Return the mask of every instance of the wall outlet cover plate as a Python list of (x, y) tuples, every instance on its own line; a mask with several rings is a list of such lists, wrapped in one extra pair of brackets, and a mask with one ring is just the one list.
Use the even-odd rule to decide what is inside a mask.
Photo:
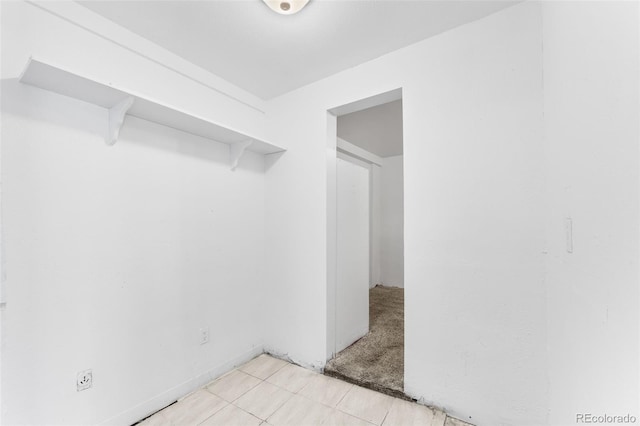
[(89, 370), (85, 370), (78, 373), (76, 382), (77, 386), (77, 391), (80, 391), (88, 389), (92, 387), (92, 371), (90, 368)]

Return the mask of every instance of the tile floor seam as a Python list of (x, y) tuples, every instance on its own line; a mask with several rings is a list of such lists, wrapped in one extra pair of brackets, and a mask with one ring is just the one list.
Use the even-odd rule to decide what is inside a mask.
[(231, 403), (227, 403), (227, 405), (201, 422), (197, 424), (199, 426), (205, 423), (205, 422), (221, 412), (222, 410), (230, 405), (232, 405), (236, 408), (242, 411), (246, 414), (251, 416), (255, 418), (261, 422), (258, 426), (265, 422), (264, 420), (246, 411), (241, 408), (236, 406)]
[[(343, 414), (345, 414), (348, 416), (355, 417), (356, 419), (361, 420), (366, 423), (369, 423), (370, 425), (381, 426), (382, 424), (375, 423), (370, 420), (364, 419), (363, 418), (352, 413), (349, 413), (345, 411), (338, 408), (334, 408), (334, 410), (339, 411)], [(386, 414), (385, 416), (385, 420), (387, 418)]]
[(385, 422), (387, 417), (388, 417), (390, 410), (390, 408), (389, 408), (386, 413), (383, 419), (382, 418), (382, 422), (378, 425), (380, 426), (384, 425), (384, 421)]
[(266, 420), (259, 417), (250, 413), (245, 410), (244, 410), (239, 407), (236, 407), (239, 409), (250, 415), (255, 418), (261, 421), (261, 423), (266, 421)]
[(311, 398), (301, 394), (297, 393), (294, 395), (297, 395), (309, 401), (319, 404), (323, 406), (331, 409), (335, 409), (344, 413), (350, 415), (354, 417), (358, 417), (348, 413), (341, 410), (336, 407), (338, 406), (331, 406), (324, 403)]
[[(292, 399), (294, 395), (316, 404), (322, 405), (322, 406), (331, 410), (337, 410), (337, 408), (336, 407), (332, 407), (328, 405), (310, 398), (300, 394), (296, 393), (292, 395), (287, 402)], [(330, 417), (330, 415), (327, 415), (326, 417), (322, 419), (318, 426), (322, 424), (326, 419)], [(278, 410), (277, 410), (268, 417), (270, 418), (276, 414)], [(351, 415), (352, 417), (355, 417), (361, 420), (365, 420), (364, 419), (360, 419), (359, 417)], [(282, 405), (285, 406), (286, 402)], [(346, 414), (350, 415), (350, 414), (342, 412)], [(282, 408), (281, 406), (279, 409)], [(268, 421), (268, 418), (267, 420), (264, 421)], [(311, 425), (306, 425), (309, 426)]]
[[(246, 372), (242, 370), (239, 371), (242, 371), (244, 373), (262, 381), (265, 381), (266, 379), (267, 378), (263, 379), (253, 374)], [(267, 377), (268, 378), (272, 376), (272, 375), (276, 373), (275, 371), (273, 374)]]
[[(339, 406), (342, 401), (352, 390), (355, 386), (356, 385), (352, 385), (346, 393), (345, 391), (345, 393), (336, 404), (336, 409)], [(340, 411), (342, 411), (341, 409)]]
[[(283, 390), (290, 391), (288, 392), (294, 393), (285, 388), (279, 385), (275, 384), (271, 382), (266, 382), (269, 383)], [(294, 394), (296, 394), (295, 392)]]
[[(230, 404), (235, 406), (235, 402), (249, 392), (261, 384), (259, 383), (247, 390), (236, 398), (231, 401), (224, 400), (226, 401)], [(223, 399), (225, 398), (220, 397)]]
[[(236, 398), (230, 401), (224, 398), (223, 396), (216, 394), (207, 388), (206, 390), (215, 396), (220, 398), (226, 402), (230, 404), (231, 404), (237, 400), (256, 387), (261, 383), (257, 383), (257, 384), (248, 389)], [(254, 377), (255, 378), (256, 377), (252, 376), (250, 377)]]
[[(200, 425), (204, 423), (212, 417), (216, 415), (216, 414), (220, 412), (220, 410), (217, 411), (210, 416), (203, 420), (202, 422), (198, 423), (198, 425)], [(228, 402), (227, 405), (229, 404)]]
[[(433, 426), (447, 426), (449, 417), (443, 410), (388, 395), (343, 381), (319, 374), (307, 374), (310, 370), (286, 362), (263, 379), (245, 371), (238, 367), (179, 399), (176, 403), (172, 404), (144, 419), (144, 426), (175, 424), (189, 420), (191, 425), (216, 424), (232, 425), (234, 421), (243, 421), (254, 426), (275, 426), (269, 420), (278, 420), (275, 425), (291, 424), (294, 417), (298, 419), (296, 423), (316, 426), (337, 423), (384, 426), (396, 426), (401, 419), (405, 419), (407, 425), (426, 420), (422, 424)], [(301, 387), (295, 392), (267, 380), (288, 366), (296, 367), (295, 371), (291, 370), (284, 373), (277, 379), (284, 385), (295, 384), (289, 388)], [(174, 412), (169, 416), (164, 415), (165, 411), (171, 407), (177, 410), (176, 406), (181, 406), (182, 414), (176, 417)], [(261, 414), (254, 414), (239, 405), (240, 399), (247, 397), (243, 405)], [(234, 373), (238, 374), (228, 381), (220, 383), (223, 378)], [(253, 366), (253, 371), (261, 374), (259, 362)], [(261, 371), (268, 371), (274, 365), (273, 361), (267, 361), (265, 365), (271, 366)], [(225, 398), (212, 391), (210, 387), (230, 398)], [(457, 419), (461, 426), (473, 426)], [(415, 407), (408, 412), (402, 411), (411, 406)], [(387, 419), (395, 424), (386, 425)], [(267, 404), (263, 403), (266, 394)], [(415, 406), (423, 407), (416, 411)], [(332, 399), (339, 396), (336, 402)], [(430, 416), (424, 411), (429, 410)], [(203, 415), (208, 416), (201, 420)]]
[[(346, 415), (356, 418), (369, 424), (377, 426), (381, 426), (382, 423), (378, 424), (362, 418), (358, 416), (340, 409), (337, 405), (335, 406), (331, 406), (319, 401), (313, 399), (304, 395), (296, 393), (295, 395), (297, 395), (309, 401), (319, 404), (323, 406), (340, 412)], [(345, 393), (341, 400), (351, 391), (351, 389)], [(388, 413), (388, 409), (385, 415), (385, 420)]]
[[(367, 424), (368, 425), (377, 426), (381, 426), (374, 423), (372, 422), (361, 418), (355, 415), (347, 413), (339, 409), (335, 408), (335, 410), (350, 417), (352, 417), (361, 421)], [(393, 426), (397, 426), (399, 425), (395, 425)]]
[(284, 365), (278, 369), (268, 376), (263, 379), (251, 373), (250, 373), (238, 368), (237, 370), (242, 372), (255, 378), (263, 381), (267, 381), (266, 380), (274, 375), (283, 368), (287, 366), (285, 365)]
[[(285, 389), (279, 388), (292, 394), (268, 416), (264, 419), (247, 411), (247, 410), (241, 407), (234, 403), (240, 398), (240, 397), (236, 400), (234, 402), (228, 403), (256, 417), (265, 422), (266, 422), (268, 418), (272, 416), (274, 414), (288, 402), (295, 394), (290, 392)], [(272, 385), (275, 386), (277, 385)]]
[(282, 370), (287, 367), (294, 367), (299, 369), (304, 370), (305, 374), (311, 375), (306, 378), (307, 382), (317, 375), (323, 376), (323, 373), (318, 373), (313, 370), (295, 364), (289, 363), (291, 364), (285, 366), (277, 372), (265, 379), (265, 382), (269, 383), (294, 394), (298, 394), (302, 389), (306, 387), (309, 383), (305, 383), (301, 388), (294, 391), (281, 385), (268, 380), (268, 379), (273, 377), (276, 374)]

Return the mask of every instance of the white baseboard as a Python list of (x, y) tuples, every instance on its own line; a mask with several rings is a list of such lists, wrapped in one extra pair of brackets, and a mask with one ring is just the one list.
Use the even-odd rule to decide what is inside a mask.
[(119, 426), (126, 425), (131, 425), (147, 417), (155, 412), (180, 399), (242, 364), (263, 353), (265, 348), (258, 346), (244, 353), (194, 378), (180, 384), (150, 399), (131, 408), (98, 424), (101, 425), (115, 425)]

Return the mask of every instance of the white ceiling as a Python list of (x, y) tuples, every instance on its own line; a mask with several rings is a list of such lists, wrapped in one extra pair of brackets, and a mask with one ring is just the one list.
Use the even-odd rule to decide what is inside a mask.
[(448, 0), (443, 1), (427, 0), (312, 0), (300, 13), (290, 16), (279, 15), (272, 11), (260, 0), (140, 1), (135, 0), (117, 1), (91, 0), (78, 3), (167, 49), (191, 62), (264, 99), (269, 99), (410, 44), (463, 24), (476, 20), (512, 5), (518, 1)]
[(395, 156), (403, 154), (402, 99), (387, 103), (338, 117), (337, 133), (338, 137), (381, 157)]

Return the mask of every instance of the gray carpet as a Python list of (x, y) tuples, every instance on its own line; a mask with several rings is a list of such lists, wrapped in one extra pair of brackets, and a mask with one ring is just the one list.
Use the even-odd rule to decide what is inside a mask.
[(325, 374), (365, 387), (397, 397), (408, 399), (403, 393), (404, 353), (404, 292), (402, 288), (376, 286), (370, 290), (369, 309), (370, 332), (359, 340), (336, 355), (325, 367)]

